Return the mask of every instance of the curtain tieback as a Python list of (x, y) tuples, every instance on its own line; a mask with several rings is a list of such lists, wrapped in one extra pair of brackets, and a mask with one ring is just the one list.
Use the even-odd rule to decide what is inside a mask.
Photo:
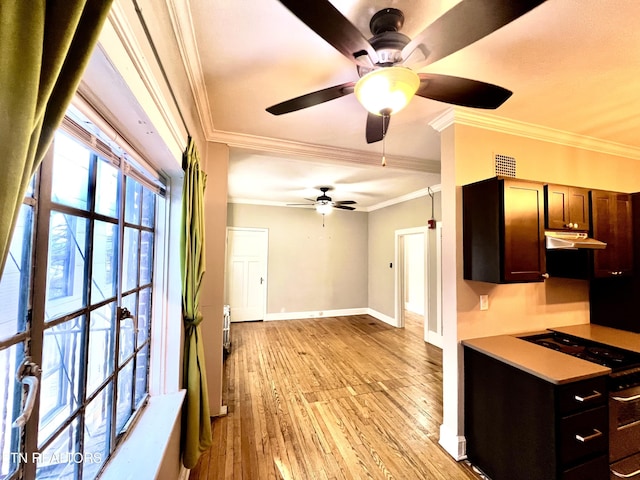
[(183, 316), (185, 325), (187, 327), (195, 327), (199, 325), (202, 322), (203, 318), (201, 312), (197, 312), (195, 316), (195, 318), (192, 316), (185, 315)]

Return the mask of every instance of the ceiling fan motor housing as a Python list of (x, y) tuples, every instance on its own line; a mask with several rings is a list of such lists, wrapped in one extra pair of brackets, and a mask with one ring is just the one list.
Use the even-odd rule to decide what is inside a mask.
[[(376, 13), (372, 18), (370, 22), (370, 29), (374, 36), (369, 39), (371, 46), (375, 49), (378, 56), (378, 61), (377, 66), (386, 67), (395, 65), (402, 62), (402, 49), (409, 43), (411, 39), (399, 31), (402, 27), (404, 22), (404, 15), (400, 10), (392, 8), (386, 8)], [(374, 69), (358, 65), (357, 69), (359, 76), (362, 77)]]

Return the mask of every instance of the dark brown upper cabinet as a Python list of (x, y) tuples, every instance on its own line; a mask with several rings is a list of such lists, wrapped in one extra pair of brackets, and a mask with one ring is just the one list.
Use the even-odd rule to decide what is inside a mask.
[(632, 204), (631, 195), (622, 193), (594, 190), (590, 192), (591, 202), (591, 219), (593, 237), (608, 244), (605, 249), (594, 251), (593, 266), (593, 276), (597, 278), (614, 277), (632, 275), (633, 271), (633, 245)]
[(565, 230), (586, 231), (590, 231), (589, 210), (589, 191), (586, 189), (568, 186), (554, 185), (545, 185), (545, 210), (546, 228), (552, 230)]
[(463, 186), (463, 237), (464, 279), (496, 283), (517, 283), (542, 281), (546, 277), (545, 266), (544, 227), (544, 197), (543, 184), (503, 177), (495, 177), (490, 179)]

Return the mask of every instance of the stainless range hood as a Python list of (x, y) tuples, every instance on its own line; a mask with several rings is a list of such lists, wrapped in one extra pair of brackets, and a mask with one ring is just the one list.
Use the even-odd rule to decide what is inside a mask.
[(569, 232), (545, 231), (546, 243), (546, 248), (550, 250), (569, 249), (573, 250), (580, 249), (604, 249), (607, 245), (606, 243), (589, 237), (586, 233), (574, 232)]

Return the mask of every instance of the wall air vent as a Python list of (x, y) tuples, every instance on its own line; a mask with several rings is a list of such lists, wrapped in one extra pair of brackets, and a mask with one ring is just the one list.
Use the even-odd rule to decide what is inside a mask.
[(495, 154), (495, 172), (497, 176), (503, 176), (515, 178), (516, 176), (516, 158), (508, 156), (499, 154)]

